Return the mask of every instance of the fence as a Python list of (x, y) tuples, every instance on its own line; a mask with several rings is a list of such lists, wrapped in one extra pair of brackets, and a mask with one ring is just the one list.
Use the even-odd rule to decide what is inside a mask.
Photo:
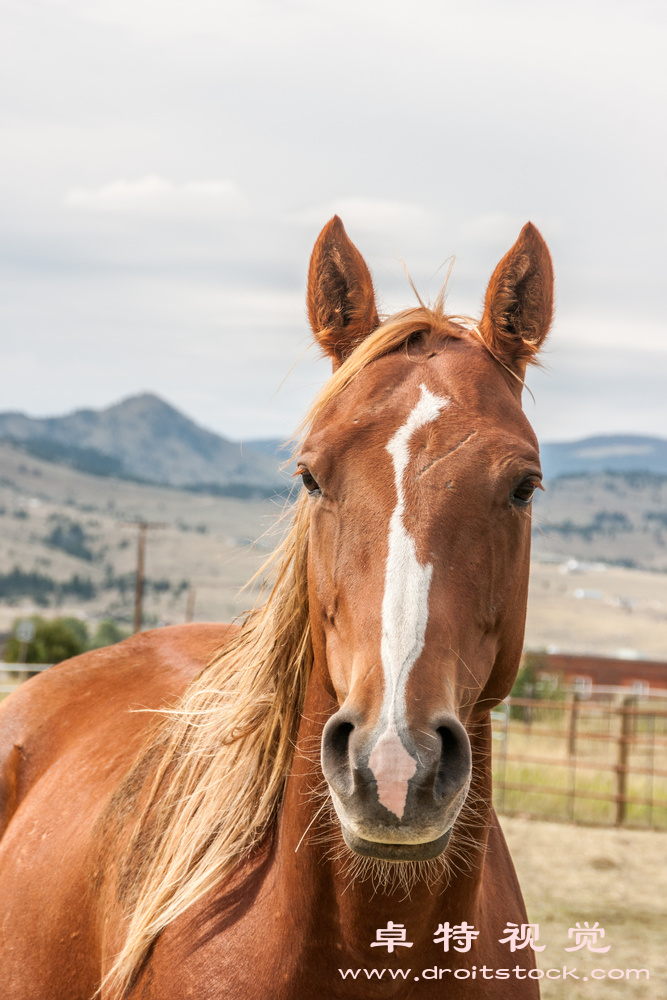
[(667, 830), (667, 711), (663, 700), (659, 706), (643, 701), (636, 695), (625, 695), (615, 702), (582, 700), (575, 693), (564, 701), (545, 701), (512, 697), (492, 713), (494, 745), (494, 800), (498, 812), (592, 824), (641, 826)]
[(47, 669), (52, 664), (36, 664), (14, 663), (7, 663), (0, 661), (0, 698), (12, 692), (24, 681), (33, 675)]
[[(492, 713), (493, 739), (494, 800), (498, 812), (592, 824), (642, 826), (667, 830), (667, 708), (648, 703), (636, 695), (625, 695), (617, 702), (584, 700), (574, 693), (565, 702), (511, 698)], [(42, 664), (0, 663), (0, 698), (14, 690), (26, 678), (49, 667)]]

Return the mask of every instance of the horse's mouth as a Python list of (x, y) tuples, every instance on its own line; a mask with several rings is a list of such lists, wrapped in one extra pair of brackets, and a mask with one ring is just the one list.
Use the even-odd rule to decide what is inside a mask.
[(406, 862), (427, 861), (436, 858), (447, 848), (452, 832), (452, 828), (435, 840), (424, 843), (385, 843), (367, 840), (358, 836), (341, 823), (341, 829), (346, 845), (356, 853), (364, 857), (391, 862)]

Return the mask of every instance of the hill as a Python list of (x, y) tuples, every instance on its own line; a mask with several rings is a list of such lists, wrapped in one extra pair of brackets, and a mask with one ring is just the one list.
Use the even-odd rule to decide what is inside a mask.
[(571, 558), (663, 572), (667, 572), (667, 477), (650, 473), (629, 472), (625, 473), (598, 473), (561, 476), (546, 482), (546, 491), (536, 494), (533, 512), (533, 553), (538, 556)]
[(89, 474), (27, 455), (14, 447), (0, 441), (0, 633), (18, 616), (32, 613), (71, 614), (94, 622), (109, 616), (124, 625), (131, 625), (136, 564), (137, 530), (133, 523), (143, 520), (160, 525), (148, 533), (146, 563), (145, 624), (184, 621), (189, 591), (196, 590), (195, 615), (198, 620), (229, 620), (254, 602), (253, 592), (238, 593), (264, 559), (270, 542), (260, 538), (272, 525), (280, 508), (275, 501), (195, 494), (175, 488)]
[(667, 440), (653, 437), (614, 434), (592, 437), (573, 442), (548, 442), (541, 445), (541, 459), (545, 478), (549, 479), (564, 475), (584, 473), (589, 474), (611, 472), (627, 473), (638, 472), (647, 472), (665, 476), (667, 472)]
[(225, 438), (202, 428), (169, 404), (152, 394), (147, 393), (133, 397), (101, 410), (80, 410), (61, 417), (33, 418), (21, 413), (0, 413), (0, 438), (19, 447), (37, 457), (89, 473), (190, 488), (242, 495), (252, 489), (269, 495), (285, 485), (273, 457)]
[[(142, 519), (161, 525), (148, 533), (145, 603), (145, 625), (183, 622), (193, 601), (195, 620), (229, 620), (255, 602), (256, 590), (238, 591), (262, 563), (276, 537), (271, 531), (282, 506), (274, 501), (195, 494), (174, 488), (84, 473), (30, 456), (0, 441), (0, 632), (8, 629), (15, 618), (34, 613), (83, 617), (93, 624), (107, 616), (128, 627), (132, 623), (137, 531), (132, 523)], [(667, 575), (645, 570), (667, 567), (667, 529), (662, 527), (667, 509), (667, 479), (597, 475), (560, 478), (547, 484), (547, 493), (539, 495), (534, 513), (535, 535), (527, 634), (527, 645), (613, 655), (616, 649), (635, 649), (650, 657), (667, 657)]]

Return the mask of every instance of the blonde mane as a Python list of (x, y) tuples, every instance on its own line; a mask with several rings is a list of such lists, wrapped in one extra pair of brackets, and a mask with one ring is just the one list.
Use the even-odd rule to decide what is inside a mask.
[[(276, 822), (293, 758), (297, 734), (313, 660), (307, 590), (308, 498), (304, 493), (295, 504), (290, 531), (257, 575), (268, 574), (265, 603), (251, 611), (240, 628), (188, 688), (176, 708), (168, 711), (144, 750), (143, 759), (158, 760), (131, 839), (125, 864), (129, 872), (132, 904), (125, 942), (103, 984), (114, 996), (123, 997), (162, 930), (223, 879), (264, 840)], [(465, 317), (445, 317), (440, 296), (432, 308), (421, 304), (387, 319), (358, 346), (324, 386), (300, 428), (305, 433), (327, 405), (374, 360), (403, 346), (418, 333), (445, 338), (465, 336), (465, 330), (451, 321), (458, 321), (474, 331), (474, 323)]]

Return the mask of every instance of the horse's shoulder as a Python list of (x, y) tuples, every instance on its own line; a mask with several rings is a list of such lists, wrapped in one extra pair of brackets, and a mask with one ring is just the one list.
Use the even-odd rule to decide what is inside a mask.
[(30, 788), (54, 762), (66, 755), (84, 758), (90, 766), (97, 757), (103, 762), (119, 756), (130, 756), (153, 716), (151, 712), (136, 712), (137, 709), (158, 709), (175, 702), (193, 677), (202, 669), (230, 635), (230, 625), (203, 624), (167, 627), (139, 634), (118, 644), (89, 652), (54, 666), (21, 686), (0, 708), (0, 833)]

